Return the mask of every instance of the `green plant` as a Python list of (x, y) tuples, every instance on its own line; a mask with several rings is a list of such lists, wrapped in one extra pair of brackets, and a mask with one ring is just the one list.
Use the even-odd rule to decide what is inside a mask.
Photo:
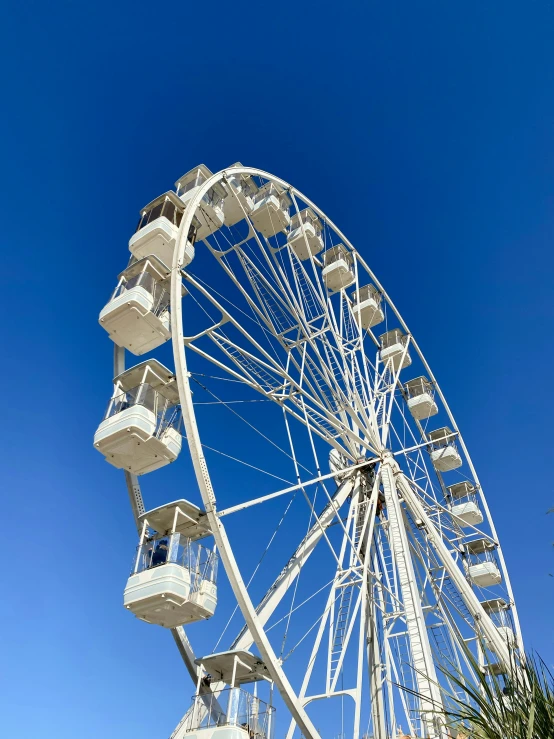
[(443, 704), (436, 711), (444, 716), (445, 736), (473, 739), (554, 739), (554, 677), (542, 660), (536, 656), (529, 656), (519, 665), (512, 664), (506, 675), (496, 676), (483, 671), (475, 661), (472, 666), (477, 679), (473, 679), (458, 670), (442, 670), (451, 685), (456, 685), (469, 699), (465, 700), (442, 686)]

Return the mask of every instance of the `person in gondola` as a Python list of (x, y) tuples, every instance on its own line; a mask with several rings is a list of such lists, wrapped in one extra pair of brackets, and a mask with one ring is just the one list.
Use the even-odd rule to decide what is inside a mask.
[(168, 555), (168, 543), (167, 539), (161, 539), (157, 544), (152, 556), (152, 567), (166, 563)]

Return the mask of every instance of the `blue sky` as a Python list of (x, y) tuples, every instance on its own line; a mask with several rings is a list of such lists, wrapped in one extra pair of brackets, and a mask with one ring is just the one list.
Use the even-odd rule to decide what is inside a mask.
[[(126, 247), (140, 208), (201, 160), (215, 171), (237, 160), (272, 172), (293, 183), (326, 211), (363, 253), (417, 337), (448, 398), (484, 484), (505, 551), (528, 645), (554, 663), (552, 612), (554, 604), (554, 518), (544, 514), (554, 503), (551, 475), (552, 368), (554, 199), (554, 55), (552, 51), (553, 4), (548, 2), (298, 3), (293, 6), (244, 3), (109, 3), (31, 2), (5, 7), (0, 31), (4, 109), (0, 122), (3, 173), (4, 417), (1, 433), (5, 551), (18, 553), (3, 560), (3, 731), (25, 737), (144, 737), (169, 735), (192, 691), (169, 635), (134, 621), (121, 607), (122, 590), (136, 541), (122, 479), (92, 449), (92, 437), (110, 393), (111, 347), (96, 319), (126, 261)], [(178, 471), (183, 487), (194, 485), (185, 459)], [(166, 475), (168, 489), (178, 478)]]

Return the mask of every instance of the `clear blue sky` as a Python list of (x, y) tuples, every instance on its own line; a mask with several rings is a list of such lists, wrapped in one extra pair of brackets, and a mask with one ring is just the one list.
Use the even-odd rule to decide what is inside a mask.
[[(126, 260), (126, 246), (141, 207), (199, 161), (216, 170), (237, 160), (282, 175), (320, 205), (365, 255), (417, 337), (445, 391), (483, 481), (505, 551), (528, 645), (553, 663), (554, 517), (545, 513), (554, 503), (552, 479), (554, 198), (554, 5), (550, 2), (422, 2), (268, 3), (15, 2), (4, 7), (0, 37), (4, 105), (0, 123), (2, 154), (2, 240), (4, 312), (3, 422), (0, 426), (4, 536), (2, 632), (2, 735), (26, 737), (143, 739), (168, 736), (185, 707), (192, 689), (168, 634), (135, 621), (121, 607), (122, 591), (136, 541), (123, 482), (92, 448), (92, 437), (110, 393), (111, 347), (96, 318)], [(166, 482), (193, 485), (186, 460)]]

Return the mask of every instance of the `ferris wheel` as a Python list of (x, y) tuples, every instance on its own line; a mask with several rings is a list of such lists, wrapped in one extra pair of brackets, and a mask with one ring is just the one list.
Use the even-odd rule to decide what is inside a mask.
[[(124, 595), (124, 606), (141, 620), (170, 629), (191, 678), (192, 699), (172, 739), (354, 738), (445, 737), (440, 708), (450, 696), (464, 696), (450, 676), (455, 670), (472, 680), (478, 668), (495, 680), (507, 680), (510, 663), (522, 648), (521, 632), (504, 558), (482, 488), (452, 413), (417, 343), (363, 255), (313, 202), (279, 177), (238, 164), (214, 174), (200, 164), (142, 210), (139, 224), (129, 243), (130, 260), (99, 320), (115, 344), (113, 393), (93, 443), (111, 465), (124, 471), (139, 541)], [(197, 482), (182, 476), (183, 497), (173, 501), (157, 487), (154, 472), (176, 461), (186, 442)], [(210, 653), (198, 654), (194, 649), (203, 628), (218, 636)], [(146, 511), (138, 478), (142, 475), (157, 505)], [(126, 364), (126, 354), (149, 357)]]

